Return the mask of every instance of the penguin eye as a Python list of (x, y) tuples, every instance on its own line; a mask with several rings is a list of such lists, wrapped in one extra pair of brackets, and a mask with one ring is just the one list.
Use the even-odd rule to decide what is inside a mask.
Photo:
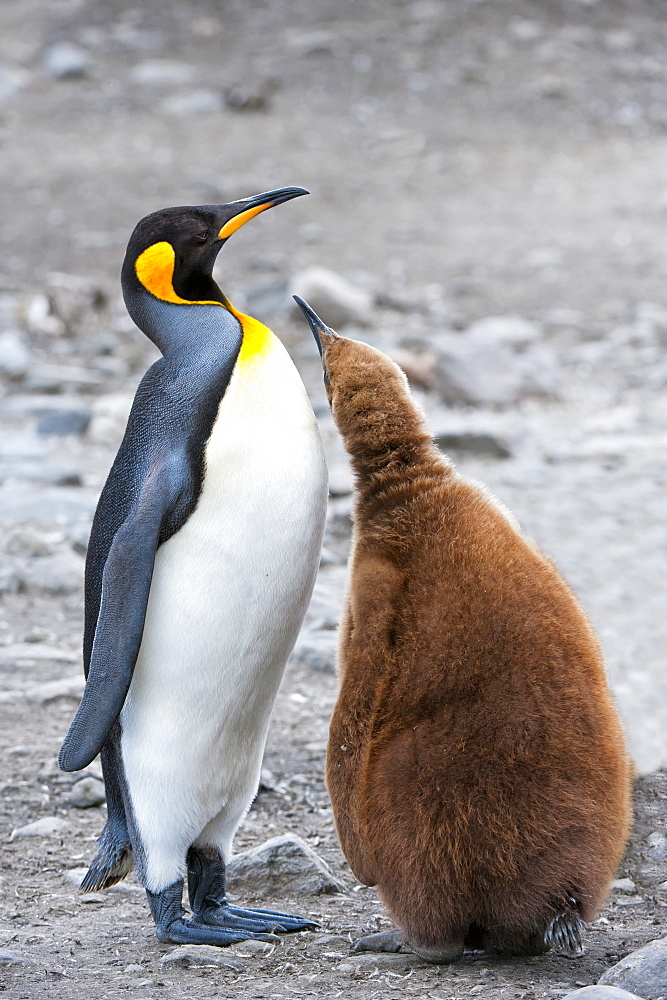
[(204, 243), (209, 238), (210, 234), (210, 230), (206, 230), (200, 232), (195, 235), (195, 239), (199, 242)]

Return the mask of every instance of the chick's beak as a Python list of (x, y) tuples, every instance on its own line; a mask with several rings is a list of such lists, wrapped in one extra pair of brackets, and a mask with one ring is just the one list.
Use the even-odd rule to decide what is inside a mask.
[(222, 206), (222, 217), (224, 221), (218, 233), (218, 239), (225, 240), (251, 219), (266, 210), (289, 200), (309, 193), (305, 188), (297, 187), (287, 187), (267, 192)]
[(326, 326), (315, 312), (304, 299), (297, 295), (293, 295), (294, 299), (306, 318), (316, 341), (321, 358), (323, 355), (323, 351), (333, 339), (338, 339), (339, 335), (330, 328)]

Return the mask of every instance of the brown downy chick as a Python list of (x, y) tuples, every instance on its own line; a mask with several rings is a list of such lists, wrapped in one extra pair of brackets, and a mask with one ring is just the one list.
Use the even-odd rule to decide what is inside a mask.
[(631, 768), (618, 716), (609, 691), (599, 645), (583, 609), (550, 560), (523, 536), (509, 513), (482, 487), (463, 478), (436, 448), (401, 370), (379, 351), (329, 331), (304, 302), (298, 300), (320, 345), (330, 406), (352, 461), (356, 484), (353, 540), (348, 589), (340, 633), (340, 691), (331, 722), (327, 761), (327, 781), (341, 846), (358, 880), (377, 887), (399, 930), (363, 938), (357, 948), (413, 951), (431, 961), (453, 961), (468, 947), (515, 954), (537, 954), (552, 947), (568, 956), (582, 953), (582, 924), (595, 918), (622, 857), (631, 821)]

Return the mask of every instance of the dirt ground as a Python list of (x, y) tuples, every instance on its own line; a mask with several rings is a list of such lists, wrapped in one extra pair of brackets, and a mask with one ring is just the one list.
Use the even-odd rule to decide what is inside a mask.
[[(664, 613), (667, 461), (667, 253), (667, 23), (660, 5), (642, 0), (417, 0), (220, 2), (3, 0), (0, 45), (0, 334), (15, 327), (25, 360), (0, 377), (0, 524), (0, 663), (5, 701), (1, 701), (0, 950), (16, 960), (0, 969), (0, 991), (10, 998), (268, 998), (556, 998), (592, 982), (624, 954), (667, 932), (667, 861), (658, 848), (667, 834), (667, 618)], [(509, 459), (457, 453), (460, 470), (488, 483), (558, 564), (580, 595), (601, 636), (612, 682), (638, 767), (635, 831), (619, 878), (627, 878), (589, 933), (586, 957), (511, 959), (471, 953), (453, 967), (430, 967), (409, 956), (360, 959), (348, 952), (351, 939), (386, 922), (375, 890), (358, 887), (339, 850), (322, 778), (327, 726), (337, 687), (329, 656), (294, 656), (278, 700), (265, 757), (274, 788), (260, 793), (236, 839), (238, 851), (285, 831), (301, 835), (347, 884), (347, 893), (280, 902), (316, 916), (322, 930), (289, 937), (267, 953), (228, 949), (230, 967), (178, 968), (160, 961), (171, 949), (158, 943), (140, 887), (81, 898), (66, 872), (86, 865), (104, 821), (104, 808), (74, 809), (68, 796), (73, 777), (58, 773), (54, 758), (76, 706), (76, 695), (52, 697), (39, 686), (77, 675), (82, 617), (81, 568), (92, 511), (118, 441), (125, 406), (154, 352), (124, 315), (117, 278), (128, 235), (139, 217), (166, 205), (219, 202), (294, 183), (313, 192), (240, 230), (221, 255), (216, 276), (231, 299), (269, 322), (292, 350), (311, 394), (337, 472), (344, 465), (327, 415), (314, 346), (280, 299), (291, 276), (313, 263), (331, 268), (378, 298), (374, 316), (355, 336), (424, 355), (485, 316), (518, 315), (534, 323), (556, 391), (506, 404), (447, 407), (436, 385), (416, 390), (435, 426), (478, 421), (510, 441)], [(318, 641), (334, 637), (349, 534), (349, 497), (344, 486), (332, 500), (323, 564), (306, 628)], [(43, 60), (56, 42), (72, 43), (85, 63), (80, 74), (58, 79)], [(57, 837), (10, 839), (12, 831), (43, 816), (61, 817), (68, 825)], [(39, 426), (57, 411), (85, 414), (80, 433), (66, 436)]]

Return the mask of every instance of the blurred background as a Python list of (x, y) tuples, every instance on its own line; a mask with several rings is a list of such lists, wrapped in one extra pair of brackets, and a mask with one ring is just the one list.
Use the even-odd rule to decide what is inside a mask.
[[(139, 217), (167, 205), (222, 202), (285, 185), (304, 185), (312, 194), (250, 223), (225, 246), (215, 275), (231, 300), (270, 324), (287, 343), (307, 382), (331, 456), (332, 502), (323, 563), (314, 603), (293, 661), (306, 687), (304, 715), (321, 710), (322, 733), (335, 689), (331, 666), (348, 543), (351, 479), (322, 393), (319, 363), (308, 329), (290, 308), (291, 291), (307, 296), (326, 322), (388, 351), (403, 365), (443, 447), (464, 472), (487, 482), (558, 564), (580, 596), (602, 638), (611, 676), (641, 772), (667, 764), (666, 578), (667, 346), (667, 23), (662, 5), (641, 0), (365, 0), (295, 0), (174, 2), (105, 0), (3, 0), (0, 51), (0, 417), (0, 517), (3, 533), (0, 663), (17, 713), (31, 684), (71, 679), (62, 699), (77, 697), (82, 562), (92, 510), (120, 437), (135, 386), (156, 353), (125, 315), (117, 279), (127, 239)], [(54, 745), (72, 704), (47, 712)]]

